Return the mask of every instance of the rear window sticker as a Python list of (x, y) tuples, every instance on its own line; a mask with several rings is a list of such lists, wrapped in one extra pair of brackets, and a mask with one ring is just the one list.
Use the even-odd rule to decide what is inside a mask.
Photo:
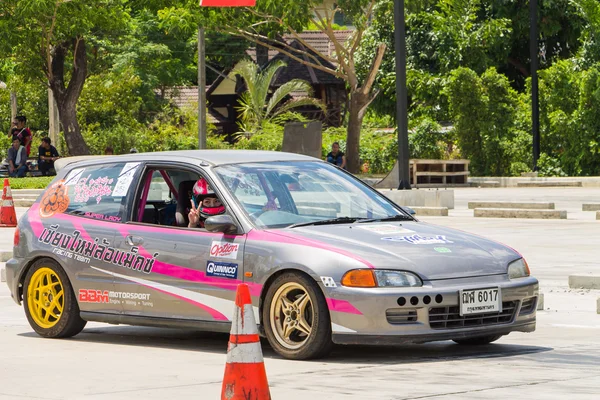
[(435, 244), (439, 244), (454, 243), (448, 239), (442, 235), (428, 236), (423, 236), (416, 234), (414, 235), (408, 236), (385, 237), (381, 239), (385, 241), (400, 242), (405, 242), (417, 245)]
[(238, 264), (231, 263), (227, 263), (215, 261), (208, 261), (206, 269), (206, 275), (213, 277), (219, 277), (233, 279), (237, 279)]
[(112, 193), (112, 197), (119, 197), (126, 196), (128, 192), (138, 167), (140, 165), (139, 161), (134, 163), (126, 163), (121, 172), (119, 176), (116, 184)]
[(66, 185), (68, 186), (72, 186), (78, 183), (81, 178), (84, 172), (84, 171), (83, 167), (79, 169), (75, 169), (69, 172), (69, 173), (66, 178)]
[(68, 208), (70, 201), (67, 188), (64, 180), (59, 180), (47, 189), (42, 198), (40, 204), (39, 213), (41, 217), (46, 218), (51, 217), (58, 213), (64, 213)]
[(87, 202), (90, 198), (95, 199), (98, 204), (104, 196), (110, 196), (112, 192), (111, 184), (115, 180), (106, 176), (93, 179), (91, 179), (91, 174), (84, 178), (80, 179), (74, 188), (75, 194), (75, 202)]
[(337, 287), (337, 286), (333, 278), (332, 277), (322, 276), (320, 278), (322, 281), (325, 287), (331, 288), (333, 287)]
[(397, 234), (397, 235), (414, 233), (416, 232), (411, 230), (403, 227), (389, 224), (384, 225), (375, 225), (359, 226), (360, 229), (366, 230), (376, 234), (387, 235), (392, 235)]

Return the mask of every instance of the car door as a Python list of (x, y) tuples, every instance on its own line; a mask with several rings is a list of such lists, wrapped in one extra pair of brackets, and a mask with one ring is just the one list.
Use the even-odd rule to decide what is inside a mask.
[[(138, 172), (140, 163), (128, 163), (127, 162), (94, 165), (72, 169), (64, 179), (54, 184), (44, 195), (39, 205), (44, 228), (38, 241), (53, 247), (52, 252), (67, 266), (66, 271), (71, 274), (73, 290), (79, 301), (80, 309), (84, 311), (111, 313), (121, 313), (121, 303), (114, 296), (114, 280), (112, 274), (121, 269), (115, 261), (114, 234), (123, 223), (126, 212), (128, 191)], [(66, 196), (62, 197), (64, 208), (55, 208), (54, 204), (62, 187), (66, 187)], [(58, 212), (52, 210), (63, 210)]]
[[(211, 233), (203, 229), (187, 227), (187, 221), (179, 220), (187, 217), (193, 185), (201, 176), (199, 171), (172, 165), (147, 165), (141, 180), (136, 196), (130, 221), (121, 227), (115, 239), (116, 246), (127, 255), (123, 271), (116, 276), (115, 285), (123, 300), (124, 313), (132, 316), (161, 317), (191, 320), (214, 321), (229, 321), (234, 308), (235, 290), (243, 278), (243, 253), (245, 234), (227, 235), (220, 233)], [(212, 188), (219, 194), (218, 188)]]

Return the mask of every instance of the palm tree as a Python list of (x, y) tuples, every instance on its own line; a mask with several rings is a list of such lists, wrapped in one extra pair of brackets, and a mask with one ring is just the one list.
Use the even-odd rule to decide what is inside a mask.
[[(240, 127), (246, 132), (252, 134), (260, 131), (265, 122), (274, 122), (279, 123), (286, 120), (292, 109), (302, 106), (314, 106), (326, 111), (325, 103), (312, 97), (313, 90), (309, 83), (303, 80), (295, 79), (285, 83), (275, 90), (269, 98), (271, 84), (278, 70), (287, 65), (281, 61), (276, 61), (264, 71), (260, 72), (257, 64), (248, 60), (239, 62), (233, 72), (245, 81), (248, 90), (240, 96), (238, 111), (242, 114)], [(307, 97), (293, 99), (282, 102), (294, 92), (307, 92)]]

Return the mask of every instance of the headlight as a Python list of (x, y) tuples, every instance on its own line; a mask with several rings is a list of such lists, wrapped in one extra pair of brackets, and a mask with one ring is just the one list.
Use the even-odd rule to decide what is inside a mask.
[(348, 271), (343, 277), (341, 281), (343, 286), (352, 287), (422, 287), (422, 280), (416, 275), (412, 273), (404, 271), (363, 269)]
[(519, 278), (526, 277), (530, 276), (530, 271), (528, 266), (524, 258), (511, 262), (508, 266), (508, 274), (510, 279), (514, 279)]

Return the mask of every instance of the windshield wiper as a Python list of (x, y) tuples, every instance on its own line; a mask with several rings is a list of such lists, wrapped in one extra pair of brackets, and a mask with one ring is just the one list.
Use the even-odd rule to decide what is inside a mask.
[(352, 223), (365, 218), (349, 217), (340, 217), (338, 218), (328, 219), (324, 220), (320, 220), (307, 222), (294, 224), (287, 227), (289, 228), (293, 228), (305, 226), (318, 225), (338, 224), (345, 223)]
[(405, 215), (399, 215), (401, 214), (398, 215), (379, 218), (363, 219), (357, 222), (360, 223), (378, 222), (389, 221), (413, 221), (413, 218), (409, 216)]

